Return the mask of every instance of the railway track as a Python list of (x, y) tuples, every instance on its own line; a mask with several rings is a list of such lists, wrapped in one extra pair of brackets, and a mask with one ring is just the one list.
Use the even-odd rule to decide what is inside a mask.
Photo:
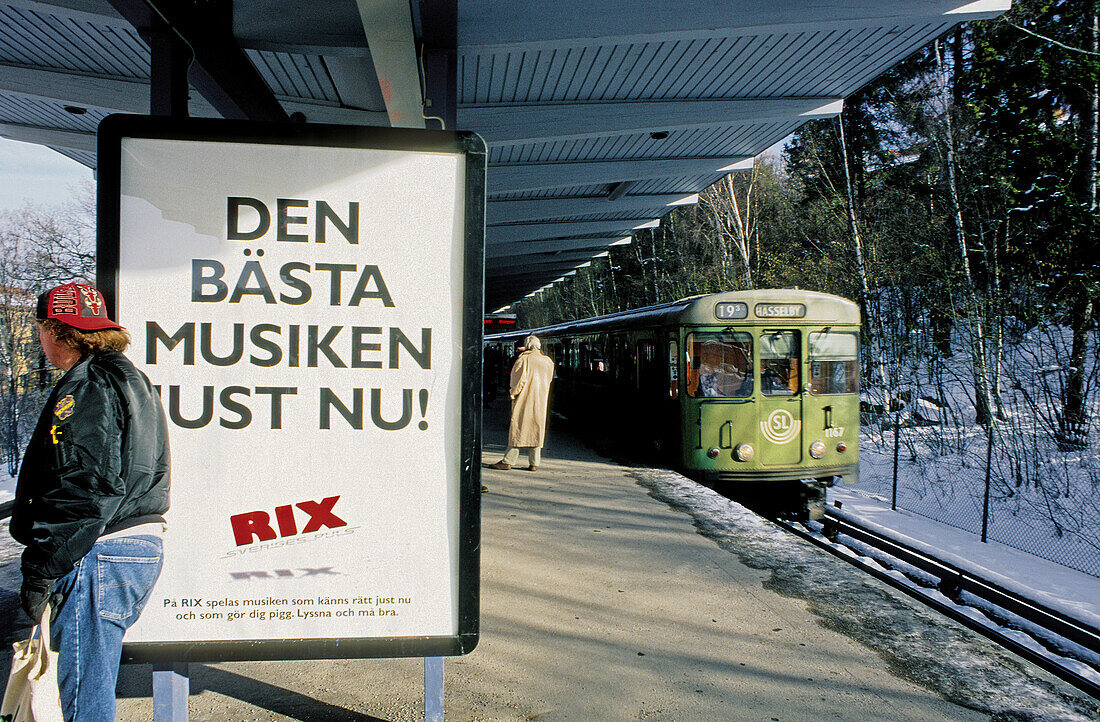
[(1100, 656), (1100, 630), (1044, 606), (994, 582), (982, 578), (836, 515), (830, 509), (821, 523), (777, 522), (780, 526), (845, 560), (1037, 665), (1095, 698), (1100, 700), (1100, 671), (1095, 662)]

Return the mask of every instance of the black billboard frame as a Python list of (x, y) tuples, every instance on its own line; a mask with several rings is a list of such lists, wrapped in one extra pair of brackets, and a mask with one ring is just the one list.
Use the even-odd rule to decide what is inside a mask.
[(261, 123), (252, 121), (115, 114), (106, 117), (99, 125), (97, 147), (97, 286), (105, 297), (111, 317), (116, 319), (120, 266), (121, 142), (125, 138), (410, 151), (461, 154), (465, 156), (465, 226), (462, 327), (463, 360), (460, 453), (457, 635), (353, 638), (320, 638), (123, 643), (122, 663), (173, 664), (199, 662), (461, 656), (470, 653), (478, 644), (480, 631), (480, 505), (482, 358), (484, 283), (485, 211), (487, 150), (484, 141), (473, 132), (294, 123)]

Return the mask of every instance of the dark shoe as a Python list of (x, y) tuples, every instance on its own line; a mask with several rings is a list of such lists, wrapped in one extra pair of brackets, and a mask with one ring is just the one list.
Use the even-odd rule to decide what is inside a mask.
[(488, 465), (488, 468), (500, 470), (507, 470), (511, 469), (511, 465), (503, 461), (498, 461), (498, 462)]
[(488, 491), (488, 487), (486, 485), (482, 485), (481, 488), (481, 492), (485, 493), (486, 492)]
[(528, 471), (537, 471), (538, 467), (534, 465), (529, 465), (527, 468)]

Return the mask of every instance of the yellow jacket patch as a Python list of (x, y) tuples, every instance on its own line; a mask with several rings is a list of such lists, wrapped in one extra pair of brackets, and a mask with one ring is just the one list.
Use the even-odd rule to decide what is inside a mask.
[(70, 417), (73, 413), (75, 409), (75, 400), (71, 394), (63, 397), (57, 402), (54, 411), (54, 415), (60, 420), (64, 420)]

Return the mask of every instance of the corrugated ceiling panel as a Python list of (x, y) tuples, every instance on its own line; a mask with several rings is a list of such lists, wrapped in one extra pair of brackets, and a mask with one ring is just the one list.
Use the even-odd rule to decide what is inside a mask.
[(655, 140), (648, 134), (627, 134), (608, 137), (538, 143), (490, 148), (489, 164), (574, 161), (582, 160), (672, 157), (696, 157), (734, 155), (756, 155), (788, 135), (805, 121), (792, 121), (732, 126), (715, 126), (671, 131), (666, 139)]
[(882, 68), (889, 68), (913, 54), (936, 38), (942, 36), (954, 26), (950, 23), (934, 23), (925, 25), (906, 27), (906, 33), (882, 51), (882, 55), (878, 57), (864, 58), (860, 66), (853, 70), (847, 94), (854, 92), (885, 72)]
[(0, 5), (0, 61), (32, 66), (80, 71), (134, 78), (148, 77), (148, 49), (135, 31), (47, 15), (23, 9)]
[(649, 209), (633, 209), (617, 212), (579, 215), (553, 218), (554, 222), (610, 221), (628, 219), (651, 218), (658, 218), (672, 209), (666, 205), (659, 205)]
[(0, 122), (4, 122), (67, 130), (74, 130), (95, 133), (99, 123), (107, 113), (92, 109), (81, 115), (75, 115), (64, 110), (60, 103), (7, 95), (0, 95)]
[(289, 53), (252, 50), (246, 50), (247, 55), (270, 88), (277, 95), (309, 99), (339, 102), (340, 97), (320, 57)]
[[(665, 194), (682, 194), (687, 195), (699, 192), (724, 176), (715, 172), (691, 176), (661, 178), (635, 181), (630, 187), (630, 195)], [(603, 183), (591, 185), (490, 194), (488, 201), (544, 199), (549, 198), (577, 198), (606, 196), (612, 184)]]
[(52, 149), (65, 156), (89, 168), (96, 168), (96, 154), (92, 152), (79, 151), (52, 147)]
[(504, 50), (480, 54), (459, 54), (459, 104), (475, 104), (555, 102), (581, 102), (638, 99), (767, 97), (790, 96), (844, 96), (859, 88), (866, 79), (880, 72), (884, 55), (899, 61), (923, 41), (948, 28), (949, 23), (855, 28), (842, 30), (609, 45), (573, 46), (558, 48)]
[(895, 44), (897, 36), (885, 28), (861, 28), (833, 34), (834, 42), (823, 46), (821, 55), (803, 53), (797, 56), (795, 64), (790, 68), (785, 69), (784, 77), (776, 78), (773, 86), (777, 92), (802, 93), (818, 93), (832, 95), (846, 95), (857, 89), (854, 76), (856, 68), (866, 62), (867, 53), (873, 53), (879, 46)]
[(783, 34), (551, 49), (531, 49), (459, 56), (460, 104), (608, 101), (612, 100), (722, 97), (726, 98), (789, 95), (789, 79), (793, 69), (808, 62), (818, 67), (808, 82), (801, 82), (800, 95), (828, 95), (837, 91), (844, 78), (829, 72), (836, 67), (829, 59), (844, 64), (846, 56), (866, 54), (869, 43), (885, 44), (894, 38), (886, 28), (845, 32)]
[[(595, 196), (606, 196), (610, 184), (599, 184), (589, 185), (516, 192), (490, 194), (487, 200), (525, 200), (545, 198), (579, 198)], [(490, 168), (489, 174), (493, 173)]]
[(724, 176), (720, 174), (712, 173), (708, 174), (688, 177), (655, 179), (639, 181), (631, 187), (631, 192), (637, 194), (683, 193), (688, 194), (700, 192)]

